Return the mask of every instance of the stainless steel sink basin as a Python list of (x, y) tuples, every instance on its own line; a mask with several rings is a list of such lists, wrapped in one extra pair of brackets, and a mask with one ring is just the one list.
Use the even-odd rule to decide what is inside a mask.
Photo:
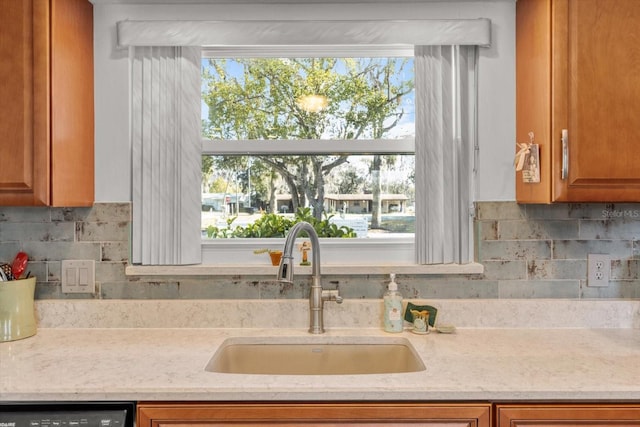
[(336, 375), (401, 373), (422, 371), (426, 368), (409, 341), (404, 338), (372, 338), (334, 337), (321, 339), (317, 338), (259, 338), (228, 338), (210, 360), (205, 369), (210, 372), (237, 374), (304, 375)]

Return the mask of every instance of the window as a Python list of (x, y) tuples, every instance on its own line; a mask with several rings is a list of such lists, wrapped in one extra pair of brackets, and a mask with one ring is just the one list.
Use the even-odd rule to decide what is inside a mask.
[[(207, 257), (207, 244), (196, 254), (194, 242), (201, 239), (201, 213), (208, 201), (215, 211), (215, 197), (204, 200), (201, 194), (201, 154), (256, 156), (268, 154), (274, 157), (281, 154), (321, 156), (405, 154), (415, 150), (415, 241), (403, 246), (387, 240), (376, 249), (375, 239), (368, 240), (365, 248), (354, 247), (333, 261), (325, 256), (339, 251), (323, 251), (323, 261), (330, 263), (360, 262), (351, 258), (354, 253), (369, 264), (428, 264), (469, 263), (471, 250), (471, 216), (473, 152), (477, 149), (475, 137), (477, 47), (467, 45), (489, 45), (491, 24), (488, 20), (345, 21), (208, 21), (118, 22), (118, 41), (123, 45), (136, 46), (131, 51), (132, 90), (133, 236), (132, 262), (148, 265), (226, 262), (223, 256), (235, 263), (246, 263), (247, 259), (239, 259), (236, 251), (217, 248), (213, 257)], [(290, 139), (274, 141), (264, 132), (258, 145), (253, 139), (215, 141), (198, 141), (200, 126), (193, 124), (200, 114), (193, 108), (199, 105), (201, 77), (200, 45), (216, 45), (238, 57), (235, 53), (277, 46), (283, 48), (292, 44), (297, 51), (308, 51), (307, 46), (329, 46), (328, 51), (347, 51), (355, 46), (370, 51), (414, 47), (416, 134), (414, 147), (399, 148), (408, 138), (395, 140), (393, 149), (377, 140), (352, 138), (345, 150), (344, 138), (323, 140)], [(403, 206), (400, 199), (388, 201), (388, 211), (399, 211)], [(342, 197), (341, 201), (344, 210), (352, 204)], [(362, 37), (376, 41), (379, 45), (368, 45)], [(329, 239), (343, 242), (362, 239)], [(317, 56), (331, 59), (334, 54)], [(282, 55), (266, 55), (275, 59)]]
[[(217, 58), (209, 49), (202, 61), (202, 128), (204, 141), (202, 198), (202, 224), (205, 252), (220, 252), (219, 248), (233, 246), (234, 242), (220, 240), (227, 238), (279, 238), (294, 221), (315, 219), (326, 226), (317, 226), (323, 245), (333, 244), (332, 252), (352, 252), (339, 254), (339, 259), (354, 258), (353, 247), (370, 246), (371, 241), (382, 239), (411, 246), (415, 229), (414, 142), (415, 126), (413, 58), (404, 56), (366, 57), (352, 56), (336, 58), (322, 55), (302, 58), (289, 58), (284, 48), (279, 57)], [(253, 243), (257, 249), (262, 245), (283, 244), (281, 240), (259, 240)], [(324, 238), (341, 238), (357, 239), (349, 242), (326, 242)]]
[[(234, 141), (250, 156), (219, 155), (203, 157), (203, 199), (214, 197), (227, 202), (222, 214), (241, 215), (244, 209), (294, 213), (298, 208), (309, 207), (320, 215), (334, 213), (351, 214), (349, 203), (358, 196), (369, 202), (362, 213), (371, 214), (389, 213), (389, 204), (400, 199), (412, 204), (414, 165), (413, 156), (400, 153), (362, 155), (361, 151), (372, 152), (372, 142), (380, 143), (386, 151), (405, 150), (412, 145), (415, 132), (412, 59), (408, 58), (314, 58), (295, 59), (283, 58), (255, 59), (203, 59), (203, 137), (212, 140), (209, 145), (214, 152), (219, 142)], [(270, 153), (259, 155), (259, 144), (268, 144)], [(283, 155), (273, 157), (274, 142)]]

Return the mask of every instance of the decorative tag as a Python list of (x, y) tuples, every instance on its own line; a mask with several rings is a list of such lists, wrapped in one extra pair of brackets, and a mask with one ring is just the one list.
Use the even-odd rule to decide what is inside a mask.
[(540, 183), (539, 145), (534, 143), (534, 132), (529, 132), (530, 143), (516, 143), (520, 150), (516, 154), (514, 162), (517, 171), (522, 171), (523, 182), (528, 183)]
[(539, 144), (529, 144), (529, 153), (525, 157), (525, 162), (524, 166), (522, 170), (522, 178), (524, 183), (540, 183), (539, 151)]

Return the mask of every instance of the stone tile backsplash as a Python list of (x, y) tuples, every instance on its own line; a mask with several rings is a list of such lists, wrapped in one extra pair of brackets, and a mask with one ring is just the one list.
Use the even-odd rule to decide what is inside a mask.
[[(640, 282), (637, 246), (640, 239), (640, 204), (597, 204), (519, 205), (513, 202), (484, 202), (478, 204), (476, 219), (477, 239), (477, 260), (485, 265), (484, 280), (499, 279), (499, 298), (640, 298)], [(608, 287), (596, 288), (586, 286), (587, 256), (591, 253), (611, 254), (611, 279)]]
[[(640, 298), (640, 204), (587, 204), (519, 205), (514, 202), (479, 202), (477, 206), (475, 225), (476, 241), (476, 260), (484, 265), (486, 272), (482, 276), (446, 275), (399, 275), (397, 280), (405, 298), (449, 299), (618, 298), (629, 299)], [(0, 207), (0, 261), (9, 262), (18, 251), (23, 250), (30, 254), (29, 271), (38, 278), (36, 299), (99, 298), (104, 299), (294, 299), (306, 297), (309, 278), (292, 285), (277, 284), (272, 278), (241, 275), (179, 278), (173, 277), (148, 279), (124, 276), (129, 256), (129, 240), (131, 211), (129, 203), (97, 203), (91, 208), (34, 208)], [(92, 259), (96, 261), (96, 294), (62, 294), (60, 285), (61, 259)], [(354, 299), (381, 298), (388, 278), (380, 275), (342, 276), (325, 275), (322, 280), (330, 286), (339, 285), (344, 297)], [(611, 280), (607, 288), (586, 287), (587, 256), (590, 252), (611, 254)]]

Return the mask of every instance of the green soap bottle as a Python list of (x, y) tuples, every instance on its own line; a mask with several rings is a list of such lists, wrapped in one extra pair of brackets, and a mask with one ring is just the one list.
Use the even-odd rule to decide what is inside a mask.
[(384, 311), (383, 316), (384, 330), (387, 332), (397, 333), (403, 331), (402, 296), (398, 289), (397, 283), (395, 281), (395, 274), (391, 274), (388, 289), (385, 293), (383, 299)]

